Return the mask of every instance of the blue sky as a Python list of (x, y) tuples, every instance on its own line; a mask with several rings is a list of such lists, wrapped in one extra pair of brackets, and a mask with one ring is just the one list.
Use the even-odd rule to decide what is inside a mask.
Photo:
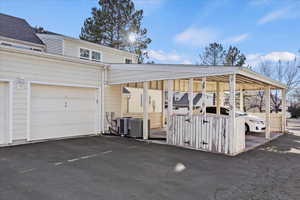
[[(148, 50), (151, 59), (158, 63), (194, 63), (199, 62), (199, 53), (202, 52), (204, 46), (211, 42), (222, 42), (224, 46), (235, 45), (246, 55), (249, 64), (254, 65), (262, 60), (291, 60), (300, 54), (296, 52), (300, 49), (300, 0), (134, 0), (136, 7), (144, 9), (144, 25), (149, 31), (149, 35), (153, 41)], [(48, 30), (71, 36), (76, 37), (80, 34), (80, 30), (85, 18), (90, 16), (91, 8), (97, 6), (97, 0), (17, 0), (0, 0), (0, 12), (20, 17), (25, 19), (33, 26), (41, 26)]]

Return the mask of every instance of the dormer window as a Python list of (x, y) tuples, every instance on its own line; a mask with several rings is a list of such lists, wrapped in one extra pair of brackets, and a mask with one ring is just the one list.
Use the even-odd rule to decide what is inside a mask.
[(81, 59), (85, 59), (89, 60), (90, 58), (90, 51), (87, 49), (80, 48), (80, 57)]
[(92, 51), (92, 60), (95, 61), (100, 62), (101, 60), (101, 53), (100, 52)]
[(80, 57), (81, 59), (90, 60), (98, 62), (100, 62), (102, 58), (101, 57), (101, 52), (91, 50), (83, 48), (80, 48)]

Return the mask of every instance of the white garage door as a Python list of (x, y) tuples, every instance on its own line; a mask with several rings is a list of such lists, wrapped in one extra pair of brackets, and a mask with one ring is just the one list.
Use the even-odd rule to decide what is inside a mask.
[(96, 101), (97, 97), (97, 90), (92, 88), (67, 87), (40, 85), (33, 84), (31, 87), (31, 100), (30, 133), (29, 140), (38, 140), (55, 138), (70, 137), (74, 136), (95, 134), (97, 125), (96, 115), (97, 105)]
[(0, 144), (8, 143), (9, 137), (9, 97), (9, 84), (4, 82), (0, 82)]

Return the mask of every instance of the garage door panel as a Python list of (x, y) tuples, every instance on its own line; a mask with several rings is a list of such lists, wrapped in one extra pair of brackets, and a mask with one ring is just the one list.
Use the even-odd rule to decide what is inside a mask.
[(8, 111), (9, 103), (9, 97), (8, 99), (9, 91), (9, 84), (4, 82), (0, 82), (0, 144), (3, 144), (8, 142), (9, 138), (9, 115), (9, 109)]
[[(47, 135), (47, 137), (42, 137), (44, 138), (34, 136), (30, 138), (33, 140), (39, 140), (46, 139), (61, 138), (70, 137), (79, 136), (83, 135), (94, 134), (94, 130), (92, 129), (89, 130), (88, 128), (90, 127), (89, 125), (85, 126), (76, 127), (76, 124), (65, 125), (65, 124), (62, 126), (51, 126), (47, 127), (47, 131), (51, 132), (51, 135)], [(45, 127), (34, 127), (32, 130), (33, 132), (42, 134), (45, 133)], [(63, 132), (65, 134), (60, 134)], [(85, 134), (82, 133), (84, 132)]]
[(97, 93), (96, 89), (88, 88), (62, 87), (60, 86), (32, 85), (31, 108), (31, 131), (30, 140), (36, 140), (67, 137), (82, 135), (87, 135), (95, 133), (96, 115), (96, 97)]
[[(92, 121), (93, 124), (94, 122), (95, 117), (91, 116), (90, 112), (82, 113), (81, 111), (80, 113), (72, 112), (72, 114), (63, 112), (58, 113), (52, 112), (54, 113), (49, 113), (45, 114), (43, 113), (35, 114), (34, 117), (33, 116), (31, 120), (32, 120), (31, 124), (34, 126), (41, 124), (41, 125), (54, 124), (68, 123), (72, 122), (77, 123), (83, 123)], [(57, 120), (59, 114), (59, 120)], [(42, 121), (43, 121), (43, 123), (39, 122)]]

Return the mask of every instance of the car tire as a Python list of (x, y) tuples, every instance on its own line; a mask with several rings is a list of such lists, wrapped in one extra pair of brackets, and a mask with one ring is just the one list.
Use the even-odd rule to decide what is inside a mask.
[(245, 133), (246, 135), (250, 133), (250, 129), (248, 124), (245, 124)]

